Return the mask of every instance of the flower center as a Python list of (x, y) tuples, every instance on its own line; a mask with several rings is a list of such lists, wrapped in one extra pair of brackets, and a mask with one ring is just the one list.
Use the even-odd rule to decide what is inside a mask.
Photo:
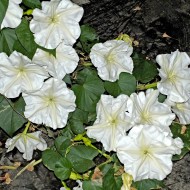
[(49, 106), (54, 105), (55, 105), (56, 101), (56, 98), (53, 96), (49, 96), (49, 98), (48, 96), (46, 100)]
[(106, 58), (109, 64), (114, 64), (115, 62), (115, 57), (113, 53), (109, 53), (107, 57)]
[(109, 124), (112, 126), (116, 126), (118, 122), (116, 118), (111, 118), (113, 119), (109, 120)]
[(57, 24), (59, 21), (59, 17), (56, 15), (52, 15), (54, 16), (50, 17), (50, 23)]
[(143, 156), (147, 157), (151, 155), (151, 151), (149, 147), (143, 147), (141, 150), (142, 156)]
[(174, 71), (169, 71), (167, 74), (168, 79), (171, 83), (175, 83), (176, 79), (177, 79), (177, 75), (176, 74)]
[(143, 111), (141, 114), (141, 122), (145, 124), (145, 123), (149, 123), (150, 124), (152, 119), (150, 113), (146, 111), (147, 112)]
[(27, 70), (23, 67), (19, 67), (18, 69), (17, 67), (17, 71), (19, 76), (24, 75), (24, 74), (26, 71)]
[(176, 103), (176, 108), (182, 111), (186, 110), (185, 109), (184, 103)]

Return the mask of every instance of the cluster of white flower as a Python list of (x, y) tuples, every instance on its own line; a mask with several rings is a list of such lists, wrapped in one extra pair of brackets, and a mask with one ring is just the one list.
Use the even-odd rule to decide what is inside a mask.
[[(62, 80), (66, 74), (72, 73), (76, 68), (78, 64), (79, 58), (75, 50), (72, 46), (80, 35), (80, 29), (79, 22), (83, 14), (83, 9), (69, 0), (52, 0), (48, 2), (42, 2), (42, 9), (33, 9), (33, 18), (30, 23), (30, 29), (34, 34), (35, 42), (41, 46), (51, 49), (56, 49), (56, 56), (53, 55), (41, 49), (38, 48), (32, 60), (18, 52), (14, 51), (9, 57), (4, 53), (0, 53), (0, 93), (9, 98), (17, 98), (22, 92), (22, 95), (26, 104), (24, 114), (28, 120), (37, 124), (44, 124), (54, 129), (61, 128), (66, 126), (69, 113), (74, 111), (76, 107), (75, 101), (76, 97), (73, 92), (67, 88), (66, 83)], [(36, 133), (26, 134), (19, 134), (12, 139), (8, 139), (6, 143), (9, 152), (11, 150), (16, 146), (19, 150), (19, 151), (24, 153), (23, 157), (28, 160), (32, 159), (33, 149), (37, 148), (43, 151), (47, 146), (43, 140), (39, 136), (40, 133)], [(0, 28), (6, 27), (15, 28), (21, 23), (21, 19), (23, 12), (19, 5), (22, 0), (9, 0), (8, 8)]]
[[(172, 122), (177, 116), (181, 124), (190, 124), (190, 68), (188, 68), (190, 61), (189, 57), (185, 52), (180, 53), (178, 50), (170, 54), (162, 55), (158, 55), (156, 59), (161, 68), (159, 70), (159, 74), (161, 81), (157, 84), (159, 90), (149, 89), (145, 92), (134, 93), (129, 97), (126, 95), (119, 95), (116, 99), (109, 95), (102, 95), (101, 98), (96, 107), (97, 117), (93, 125), (86, 128), (88, 136), (102, 142), (103, 146), (106, 151), (116, 151), (118, 158), (124, 165), (125, 171), (133, 176), (133, 180), (152, 179), (162, 180), (172, 171), (172, 163), (171, 159), (173, 155), (181, 153), (181, 148), (183, 148), (183, 141), (179, 138), (172, 139), (173, 134), (171, 133), (170, 126)], [(90, 55), (92, 62), (98, 69), (99, 76), (104, 80), (115, 81), (119, 77), (120, 70), (121, 65), (123, 70), (129, 63), (131, 70), (125, 70), (125, 72), (131, 72), (133, 67), (131, 59), (124, 57), (126, 56), (117, 57), (121, 43), (125, 46), (129, 46), (130, 45), (123, 42), (117, 42), (115, 40), (104, 43), (106, 44), (97, 44), (93, 47)], [(167, 96), (165, 103), (160, 103), (158, 99), (159, 92)], [(129, 48), (122, 48), (121, 49), (129, 50), (128, 56), (130, 56), (132, 50)]]
[[(169, 127), (177, 115), (182, 124), (190, 124), (190, 58), (186, 53), (181, 53), (177, 50), (171, 54), (158, 55), (156, 59), (160, 66), (159, 73), (161, 80), (158, 84), (158, 90), (149, 89), (145, 92), (134, 93), (129, 97), (126, 95), (119, 95), (116, 99), (109, 95), (102, 95), (96, 107), (97, 115), (94, 125), (86, 128), (88, 136), (102, 142), (103, 146), (106, 151), (116, 151), (118, 158), (124, 165), (125, 171), (132, 176), (134, 181), (150, 178), (161, 180), (172, 171), (172, 163), (171, 159), (174, 154), (180, 154), (183, 143), (180, 138), (173, 139), (172, 134)], [(56, 48), (56, 57), (53, 55), (41, 49), (37, 50), (32, 60), (18, 52), (14, 51), (9, 57), (4, 53), (0, 53), (0, 93), (9, 98), (15, 98), (22, 94), (26, 104), (24, 114), (30, 121), (39, 124), (44, 124), (54, 129), (61, 128), (67, 125), (68, 114), (76, 109), (75, 100), (76, 98), (74, 94), (66, 85), (62, 80), (65, 75), (71, 73), (76, 69), (79, 59), (78, 55), (72, 46), (76, 41), (80, 34), (79, 22), (83, 14), (83, 9), (69, 0), (52, 0), (42, 2), (42, 9), (34, 9), (33, 14), (33, 18), (30, 23), (30, 29), (34, 34), (35, 42), (41, 46), (50, 49)], [(134, 50), (130, 44), (121, 40), (111, 40), (104, 43), (99, 43), (93, 46), (91, 50), (90, 56), (92, 63), (97, 69), (101, 79), (113, 82), (118, 79), (121, 72), (133, 73), (133, 61), (130, 56)], [(24, 153), (23, 157), (29, 161), (32, 157), (33, 149), (45, 150), (47, 146), (44, 140), (40, 136), (40, 132), (22, 133), (6, 141), (6, 146), (10, 152), (16, 145), (20, 152)], [(5, 27), (16, 27), (20, 24), (22, 15), (22, 10), (19, 6), (22, 0), (10, 0), (8, 8), (4, 19), (1, 25), (1, 29)], [(159, 92), (163, 94), (167, 95), (167, 100), (163, 103), (158, 102), (158, 98)], [(78, 189), (82, 189), (80, 183)]]

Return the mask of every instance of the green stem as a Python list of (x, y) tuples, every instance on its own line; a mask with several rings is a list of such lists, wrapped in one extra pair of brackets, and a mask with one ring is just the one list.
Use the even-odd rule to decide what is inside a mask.
[(88, 62), (85, 62), (82, 64), (86, 67), (92, 66), (92, 63)]
[(92, 144), (89, 146), (95, 149), (103, 156), (109, 160), (112, 160), (112, 158), (107, 154), (102, 151), (93, 145)]
[(32, 15), (33, 10), (31, 9), (28, 10), (23, 13), (23, 15), (29, 15), (27, 16)]
[(144, 90), (152, 88), (157, 87), (157, 83), (159, 82), (155, 82), (153, 83), (144, 85), (144, 84), (137, 85), (137, 89), (140, 90)]
[(79, 174), (75, 172), (71, 172), (70, 177), (69, 178), (73, 180), (78, 180), (83, 179), (82, 175)]
[(34, 166), (42, 162), (42, 159), (40, 159), (36, 161), (33, 163), (33, 167)]
[(28, 170), (26, 169), (30, 166), (34, 166), (33, 167), (43, 161), (41, 160), (43, 159), (40, 159), (36, 161), (34, 160), (32, 161), (28, 164), (22, 169), (20, 170), (14, 178), (15, 179), (20, 175), (26, 170)]
[(23, 132), (23, 133), (25, 136), (27, 132), (30, 125), (30, 121), (27, 122), (29, 123), (27, 123), (25, 128)]
[(112, 158), (110, 157), (111, 158), (102, 163), (97, 166), (99, 168), (104, 165), (108, 164), (108, 163), (112, 162)]
[(82, 137), (82, 141), (83, 141), (85, 145), (91, 147), (95, 149), (102, 155), (103, 155), (105, 158), (110, 159), (112, 158), (107, 154), (100, 150), (98, 148), (91, 144), (91, 140), (90, 139), (86, 137)]
[(19, 167), (15, 166), (9, 166), (3, 165), (5, 166), (0, 166), (0, 170), (15, 170)]

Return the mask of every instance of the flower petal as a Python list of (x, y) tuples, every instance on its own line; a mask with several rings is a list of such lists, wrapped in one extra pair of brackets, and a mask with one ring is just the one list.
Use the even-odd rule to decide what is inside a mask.
[(21, 0), (9, 0), (9, 2), (7, 10), (4, 18), (1, 24), (1, 30), (6, 27), (15, 28), (21, 23), (21, 20), (23, 12), (22, 8), (20, 8), (19, 4), (23, 1)]
[(167, 95), (169, 100), (175, 102), (183, 102), (187, 101), (190, 97), (190, 68), (187, 67), (190, 63), (190, 59), (188, 55), (184, 52), (179, 52), (177, 49), (176, 51), (171, 53), (172, 54), (162, 54), (157, 56), (156, 60), (157, 62), (161, 67), (159, 70), (159, 76), (161, 77), (161, 81), (159, 82), (157, 86), (159, 91), (163, 94)]
[(52, 129), (62, 128), (66, 125), (69, 112), (70, 112), (74, 111), (76, 106), (75, 104), (75, 100), (76, 98), (73, 92), (67, 88), (65, 82), (62, 81), (57, 79), (49, 78), (51, 79), (47, 80), (39, 91), (31, 93), (23, 93), (23, 97), (26, 103), (26, 105), (24, 115), (31, 121), (38, 124), (44, 124), (48, 126), (54, 128)]
[(128, 116), (131, 117), (132, 122), (132, 126), (140, 124), (145, 124), (154, 125), (158, 127), (164, 131), (164, 132), (171, 133), (169, 126), (175, 118), (175, 113), (174, 115), (171, 111), (170, 105), (169, 107), (168, 105), (158, 102), (158, 99), (159, 91), (157, 90), (150, 89), (146, 91), (146, 94), (143, 92), (138, 93), (140, 94), (132, 93), (127, 103), (128, 105)]
[(126, 114), (127, 108), (127, 102), (128, 96), (126, 95), (121, 95), (116, 98), (111, 97), (113, 96), (107, 95), (102, 95), (100, 100), (97, 104), (96, 110), (97, 112), (97, 116), (96, 121), (95, 121), (93, 126), (90, 126), (86, 128), (87, 130), (87, 134), (89, 137), (94, 138), (98, 141), (102, 142), (103, 145), (105, 150), (108, 151), (114, 150), (115, 152), (115, 147), (121, 135), (125, 135), (126, 132), (129, 128), (129, 119)]
[(90, 53), (90, 57), (93, 65), (97, 67), (98, 73), (98, 74), (103, 80), (107, 80), (113, 82), (119, 79), (119, 74), (122, 72), (132, 73), (133, 67), (133, 62), (130, 56), (132, 54), (133, 48), (127, 43), (121, 40), (111, 40), (104, 43), (98, 43), (93, 46)]
[(139, 125), (132, 128), (127, 136), (123, 136), (120, 140), (116, 149), (117, 155), (119, 159), (124, 165), (125, 171), (133, 176), (134, 181), (145, 179), (155, 179), (162, 180), (171, 172), (172, 168), (172, 163), (171, 159), (173, 154), (180, 153), (183, 144), (180, 138), (179, 142), (175, 142), (179, 140), (172, 139), (172, 137), (164, 133), (158, 128), (152, 125)]
[[(34, 91), (40, 89), (43, 84), (44, 79), (45, 79), (49, 76), (47, 72), (41, 67), (37, 65), (32, 64), (30, 60), (25, 56), (15, 51), (9, 56), (11, 57), (5, 59), (4, 55), (3, 54), (3, 59), (0, 64), (0, 75), (1, 73), (0, 80), (0, 93), (4, 94), (5, 96), (9, 98), (13, 98), (18, 97), (21, 92), (26, 91)], [(2, 54), (0, 54), (0, 57), (2, 57)]]
[(33, 18), (31, 22), (30, 23), (30, 28), (34, 35), (36, 43), (37, 43), (42, 46), (49, 49), (52, 49), (56, 48), (63, 40), (66, 44), (73, 45), (76, 41), (76, 40), (80, 35), (80, 28), (78, 23), (80, 20), (83, 14), (83, 8), (73, 3), (69, 0), (60, 1), (53, 1), (53, 0), (49, 2), (42, 2), (42, 10), (36, 9), (34, 9), (33, 14)]
[(78, 64), (79, 58), (75, 50), (70, 46), (63, 44), (65, 43), (60, 43), (56, 50), (56, 57), (55, 57), (51, 54), (40, 49), (37, 49), (32, 61), (33, 62), (36, 64), (43, 66), (49, 72), (50, 76), (51, 74), (54, 78), (63, 79), (65, 75), (73, 72), (76, 68)]
[(21, 153), (25, 153), (23, 155), (23, 158), (27, 160), (31, 160), (32, 159), (33, 151), (34, 150), (38, 149), (42, 151), (46, 149), (47, 147), (47, 145), (45, 141), (41, 136), (41, 132), (40, 131), (36, 131), (38, 132), (24, 134), (22, 133), (21, 133), (17, 135), (11, 139), (7, 139), (6, 144), (6, 148), (8, 148), (7, 152), (12, 151), (15, 146)]

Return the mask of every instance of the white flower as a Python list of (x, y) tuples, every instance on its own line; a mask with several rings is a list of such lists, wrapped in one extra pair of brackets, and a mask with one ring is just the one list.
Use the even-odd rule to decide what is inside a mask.
[(167, 105), (162, 103), (159, 103), (158, 100), (159, 91), (157, 90), (150, 89), (145, 92), (147, 93), (141, 92), (138, 94), (135, 93), (131, 94), (131, 95), (127, 103), (128, 107), (129, 117), (131, 117), (132, 125), (132, 126), (140, 124), (145, 124), (154, 125), (160, 128), (164, 131), (166, 132), (170, 132), (170, 130), (169, 126), (175, 118), (175, 114), (172, 113), (171, 110), (170, 106)]
[(161, 68), (159, 70), (159, 76), (161, 77), (161, 81), (159, 82), (157, 86), (159, 91), (163, 94), (167, 95), (167, 97), (170, 101), (177, 102), (183, 102), (187, 101), (190, 97), (190, 68), (188, 68), (188, 67), (190, 63), (190, 59), (187, 53), (176, 50), (177, 51), (170, 53), (172, 54), (162, 54), (157, 56), (156, 59), (157, 63), (159, 64)]
[(166, 99), (164, 103), (170, 105), (172, 110), (177, 116), (180, 122), (180, 123), (185, 125), (190, 124), (190, 98), (188, 101), (180, 103), (176, 103), (171, 101), (167, 99)]
[(76, 98), (74, 94), (71, 90), (67, 88), (65, 82), (57, 79), (49, 78), (51, 79), (47, 80), (39, 91), (31, 93), (23, 93), (23, 97), (26, 103), (25, 111), (24, 114), (28, 119), (34, 123), (40, 124), (44, 124), (54, 129), (61, 128), (63, 128), (67, 123), (68, 116), (69, 112), (70, 112), (74, 111), (76, 106), (75, 104), (75, 100)]
[(51, 75), (56, 78), (61, 79), (63, 79), (65, 75), (73, 72), (77, 66), (78, 64), (79, 58), (75, 50), (70, 46), (66, 45), (63, 43), (61, 43), (56, 49), (56, 57), (49, 53), (40, 49), (37, 49), (32, 61), (37, 64), (46, 68), (50, 75)]
[(42, 10), (38, 9), (34, 9), (33, 14), (33, 18), (31, 22), (30, 23), (30, 28), (33, 33), (34, 33), (35, 41), (38, 44), (44, 47), (49, 49), (53, 49), (56, 48), (63, 40), (66, 44), (73, 45), (76, 41), (76, 40), (80, 35), (80, 27), (78, 22), (80, 21), (83, 14), (83, 8), (73, 3), (69, 0), (52, 0), (49, 2), (43, 1), (42, 4)]
[(19, 4), (23, 1), (21, 0), (9, 0), (8, 7), (4, 18), (1, 24), (1, 29), (6, 28), (4, 27), (16, 28), (21, 22), (21, 20), (23, 12), (22, 8), (20, 8)]
[(106, 151), (110, 151), (114, 150), (115, 152), (115, 147), (120, 137), (120, 135), (125, 135), (126, 132), (129, 128), (129, 120), (126, 114), (127, 108), (127, 102), (128, 96), (126, 95), (121, 95), (116, 98), (111, 97), (113, 96), (107, 95), (102, 95), (100, 100), (97, 104), (96, 110), (97, 114), (97, 116), (96, 121), (95, 121), (93, 126), (86, 127), (87, 131), (87, 135), (92, 138), (96, 139), (98, 141), (102, 142), (103, 146)]
[(42, 151), (46, 149), (47, 147), (47, 145), (45, 141), (41, 136), (41, 132), (39, 131), (32, 133), (25, 133), (27, 134), (21, 133), (17, 135), (11, 139), (12, 138), (7, 139), (6, 144), (6, 148), (8, 148), (7, 152), (9, 152), (13, 150), (15, 146), (21, 153), (25, 153), (23, 155), (23, 158), (27, 160), (31, 160), (32, 159), (33, 151), (34, 150), (38, 149)]
[(136, 181), (146, 179), (155, 179), (162, 180), (171, 172), (172, 168), (172, 155), (176, 154), (180, 154), (183, 143), (180, 138), (174, 139), (171, 136), (164, 133), (158, 128), (154, 126), (144, 125), (139, 125), (141, 126), (136, 126), (132, 128), (127, 136), (123, 136), (118, 143), (117, 150), (116, 148), (117, 155), (119, 159), (124, 165), (124, 171), (132, 175), (135, 182)]
[(99, 43), (94, 45), (91, 50), (90, 56), (92, 63), (96, 68), (97, 66), (98, 74), (103, 80), (107, 80), (113, 82), (119, 79), (119, 74), (122, 72), (132, 73), (133, 67), (133, 62), (131, 57), (129, 56), (133, 53), (133, 48), (127, 43), (121, 40), (111, 40), (104, 43)]
[(0, 56), (1, 61), (0, 64), (0, 93), (4, 94), (5, 96), (9, 98), (13, 98), (18, 97), (21, 92), (28, 91), (33, 91), (37, 90), (41, 88), (45, 79), (49, 76), (47, 72), (41, 67), (32, 63), (30, 59), (20, 53), (19, 53), (15, 51), (8, 58), (5, 53), (1, 53)]

